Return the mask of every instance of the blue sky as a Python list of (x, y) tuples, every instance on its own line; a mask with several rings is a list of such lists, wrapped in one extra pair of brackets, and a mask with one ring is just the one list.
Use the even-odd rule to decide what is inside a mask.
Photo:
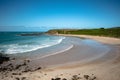
[(51, 29), (56, 28), (96, 28), (105, 27), (105, 28), (109, 27), (113, 27), (120, 26), (120, 0), (0, 0), (0, 31), (42, 31)]

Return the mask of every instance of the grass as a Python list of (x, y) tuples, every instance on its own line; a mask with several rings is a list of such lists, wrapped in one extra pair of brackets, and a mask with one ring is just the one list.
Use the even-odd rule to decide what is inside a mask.
[(120, 27), (113, 27), (115, 28), (111, 28), (103, 29), (105, 28), (93, 29), (56, 29), (48, 31), (48, 33), (54, 34), (58, 33), (59, 34), (69, 34), (82, 35), (91, 35), (98, 36), (102, 36), (115, 37), (120, 38)]

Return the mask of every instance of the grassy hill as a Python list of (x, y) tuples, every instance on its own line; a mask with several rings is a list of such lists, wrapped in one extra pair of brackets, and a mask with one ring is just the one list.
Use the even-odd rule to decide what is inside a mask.
[(120, 38), (120, 27), (113, 27), (115, 28), (111, 28), (103, 29), (105, 28), (93, 29), (58, 29), (50, 30), (46, 33), (55, 34), (69, 34), (82, 35), (91, 35), (100, 36), (104, 36), (115, 37)]

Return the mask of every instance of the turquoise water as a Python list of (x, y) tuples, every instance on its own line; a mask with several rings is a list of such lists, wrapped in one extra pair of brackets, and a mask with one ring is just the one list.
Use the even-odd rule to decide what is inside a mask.
[(0, 32), (0, 52), (7, 54), (12, 54), (21, 53), (28, 52), (43, 48), (48, 47), (49, 47), (53, 46), (62, 42), (62, 40), (66, 37), (58, 36), (54, 36), (48, 35), (41, 33), (40, 35), (34, 36), (35, 35), (31, 36), (22, 36), (19, 34), (30, 34), (33, 32)]

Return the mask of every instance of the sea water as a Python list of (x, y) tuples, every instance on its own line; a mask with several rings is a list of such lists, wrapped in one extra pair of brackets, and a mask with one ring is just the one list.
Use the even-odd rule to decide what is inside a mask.
[(53, 36), (42, 33), (38, 35), (31, 35), (23, 36), (20, 34), (30, 34), (34, 32), (0, 32), (0, 52), (3, 53), (8, 54), (12, 54), (23, 53), (32, 51), (44, 48), (53, 46), (61, 43), (64, 38), (65, 40), (65, 37), (59, 36)]

